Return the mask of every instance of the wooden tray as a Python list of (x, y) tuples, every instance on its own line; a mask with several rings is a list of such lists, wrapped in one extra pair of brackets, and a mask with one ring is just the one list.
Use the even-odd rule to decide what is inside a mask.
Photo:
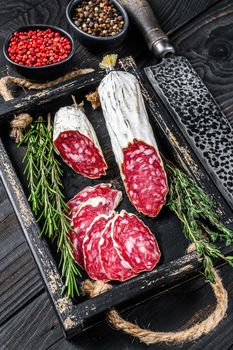
[[(35, 94), (29, 94), (1, 104), (0, 109), (0, 122), (2, 126), (0, 132), (0, 174), (37, 265), (40, 271), (54, 307), (67, 337), (71, 337), (90, 327), (101, 319), (109, 308), (117, 307), (119, 311), (124, 310), (139, 302), (143, 301), (152, 295), (158, 294), (169, 287), (190, 277), (201, 268), (201, 260), (197, 258), (196, 253), (186, 254), (188, 243), (181, 231), (181, 226), (178, 220), (165, 206), (157, 218), (151, 219), (137, 213), (125, 195), (120, 176), (111, 148), (109, 139), (101, 109), (93, 111), (88, 103), (85, 103), (86, 114), (94, 126), (108, 164), (109, 170), (106, 177), (96, 180), (85, 179), (74, 172), (63, 163), (65, 195), (67, 200), (71, 198), (85, 186), (112, 181), (123, 193), (124, 199), (118, 210), (124, 208), (130, 212), (136, 213), (151, 229), (156, 235), (162, 254), (161, 262), (152, 272), (144, 273), (124, 283), (113, 283), (113, 288), (109, 291), (90, 300), (81, 295), (77, 300), (69, 301), (63, 297), (61, 292), (63, 285), (58, 266), (59, 258), (50, 242), (40, 238), (40, 228), (37, 224), (27, 201), (28, 191), (26, 179), (23, 173), (22, 159), (25, 152), (25, 147), (17, 148), (16, 144), (9, 139), (9, 125), (8, 121), (12, 115), (21, 112), (29, 112), (35, 117), (41, 115), (46, 116), (49, 111), (53, 114), (62, 106), (72, 104), (71, 94), (75, 95), (78, 102), (82, 101), (86, 93), (94, 90), (104, 76), (104, 72), (95, 72)], [(132, 72), (140, 79), (144, 96), (159, 147), (164, 156), (184, 169), (216, 200), (225, 220), (232, 214), (230, 209), (191, 150), (185, 142), (169, 114), (160, 104), (157, 97), (146, 80), (137, 70), (132, 57), (120, 61), (121, 68)], [(87, 276), (84, 272), (78, 282), (80, 286)], [(228, 253), (232, 249), (228, 248)]]

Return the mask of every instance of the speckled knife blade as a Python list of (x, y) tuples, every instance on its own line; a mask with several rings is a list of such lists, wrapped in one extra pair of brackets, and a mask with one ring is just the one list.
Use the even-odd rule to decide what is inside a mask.
[(233, 208), (233, 129), (220, 109), (213, 97), (186, 58), (178, 56), (173, 56), (168, 58), (164, 58), (160, 64), (145, 68), (145, 72), (153, 87), (167, 107), (188, 142), (200, 160), (231, 207)]

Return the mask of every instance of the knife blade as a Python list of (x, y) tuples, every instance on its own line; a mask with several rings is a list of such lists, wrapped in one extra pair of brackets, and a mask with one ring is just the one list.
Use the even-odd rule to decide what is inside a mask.
[(180, 130), (194, 151), (212, 179), (232, 209), (233, 209), (233, 130), (226, 117), (201, 79), (185, 57), (175, 55), (175, 50), (165, 33), (161, 29), (157, 20), (150, 6), (146, 0), (120, 0), (122, 4), (135, 21), (147, 42), (149, 48), (152, 52), (162, 62), (144, 69), (149, 80), (154, 89), (171, 114)]

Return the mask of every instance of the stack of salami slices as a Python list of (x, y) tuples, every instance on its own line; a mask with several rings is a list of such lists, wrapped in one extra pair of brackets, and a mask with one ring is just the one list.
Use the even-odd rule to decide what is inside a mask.
[(122, 196), (121, 192), (111, 188), (111, 184), (99, 184), (93, 187), (87, 187), (77, 194), (68, 204), (73, 231), (69, 234), (74, 247), (74, 256), (77, 264), (83, 268), (92, 279), (105, 281), (114, 280), (124, 281), (133, 277), (143, 271), (150, 271), (155, 267), (160, 258), (160, 251), (156, 239), (149, 229), (138, 217), (123, 210), (119, 214), (115, 210), (121, 200)]

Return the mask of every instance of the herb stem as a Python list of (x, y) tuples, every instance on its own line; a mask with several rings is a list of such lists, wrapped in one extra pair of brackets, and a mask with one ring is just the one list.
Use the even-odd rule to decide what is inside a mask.
[(176, 215), (180, 220), (182, 224), (183, 232), (187, 239), (194, 244), (197, 252), (203, 257), (204, 273), (207, 279), (214, 283), (215, 277), (213, 271), (213, 259), (219, 258), (229, 263), (233, 267), (233, 256), (225, 256), (214, 243), (215, 241), (220, 240), (225, 241), (226, 245), (233, 243), (233, 232), (226, 227), (220, 220), (219, 216), (215, 210), (213, 201), (209, 197), (196, 183), (183, 172), (177, 168), (170, 162), (166, 161), (165, 166), (168, 175), (170, 191), (169, 191), (167, 205)]
[(26, 165), (24, 171), (27, 175), (28, 184), (30, 192), (29, 199), (32, 205), (32, 209), (36, 216), (38, 222), (42, 223), (41, 235), (46, 236), (52, 240), (57, 242), (57, 249), (61, 256), (60, 263), (64, 284), (63, 293), (66, 289), (68, 298), (74, 298), (79, 292), (77, 282), (77, 278), (80, 274), (73, 256), (73, 246), (70, 240), (70, 233), (72, 229), (70, 226), (70, 222), (66, 214), (68, 210), (67, 206), (64, 200), (62, 180), (63, 172), (59, 163), (55, 155), (55, 150), (52, 139), (53, 128), (52, 127), (51, 117), (49, 114), (47, 125), (40, 116), (29, 128), (29, 129), (20, 145), (27, 144), (27, 150), (23, 161)]

